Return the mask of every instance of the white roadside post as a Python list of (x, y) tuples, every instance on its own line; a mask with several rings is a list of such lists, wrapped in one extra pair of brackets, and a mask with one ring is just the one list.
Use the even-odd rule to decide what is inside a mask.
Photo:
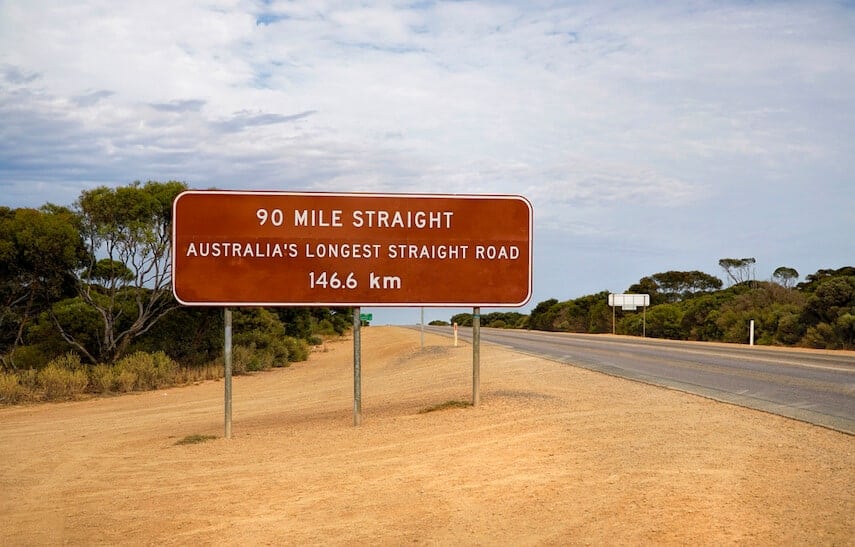
[(749, 327), (749, 345), (752, 346), (754, 345), (754, 320), (750, 320)]

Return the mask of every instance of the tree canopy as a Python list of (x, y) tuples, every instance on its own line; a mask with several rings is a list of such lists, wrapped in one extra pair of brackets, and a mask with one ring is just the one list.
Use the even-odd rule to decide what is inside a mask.
[(751, 266), (756, 263), (756, 259), (752, 257), (747, 258), (723, 258), (718, 261), (719, 265), (724, 271), (733, 284), (737, 284), (750, 281), (752, 277), (751, 272)]
[(87, 253), (80, 235), (76, 216), (68, 209), (51, 205), (38, 209), (11, 209), (0, 206), (0, 304), (0, 354), (5, 354), (12, 346), (22, 344), (24, 331), (38, 314), (48, 308), (57, 300), (74, 294), (75, 278), (74, 272), (84, 264)]
[(92, 362), (113, 361), (122, 356), (132, 340), (148, 331), (156, 322), (177, 305), (171, 294), (171, 241), (172, 202), (179, 193), (187, 188), (185, 184), (175, 181), (163, 183), (151, 181), (144, 184), (137, 182), (118, 188), (100, 187), (82, 192), (75, 206), (79, 216), (82, 236), (88, 252), (89, 262), (79, 275), (78, 294), (89, 307), (96, 311), (101, 323), (101, 333), (94, 347), (88, 347), (55, 316), (55, 323), (62, 337), (76, 348)]
[(698, 294), (720, 289), (723, 282), (718, 278), (700, 271), (669, 271), (667, 272), (657, 273), (641, 279), (638, 284), (632, 285), (627, 291), (631, 293), (650, 294), (651, 298), (651, 304), (672, 303), (684, 300)]
[[(628, 293), (650, 294), (651, 306), (646, 311), (646, 330), (648, 336), (678, 339), (747, 343), (749, 321), (755, 320), (756, 343), (770, 345), (795, 345), (834, 349), (852, 349), (855, 345), (855, 267), (846, 267), (835, 270), (822, 270), (807, 276), (806, 281), (793, 288), (793, 281), (799, 276), (794, 268), (778, 268), (772, 277), (776, 282), (752, 282), (735, 270), (731, 279), (743, 280), (723, 289), (719, 278), (697, 271), (685, 272), (671, 271), (645, 276), (627, 289)], [(589, 333), (611, 333), (611, 313), (615, 313), (617, 333), (641, 335), (643, 319), (641, 313), (607, 308), (608, 290), (562, 302), (554, 298), (537, 303), (525, 324), (529, 329)], [(730, 267), (746, 268), (754, 264), (754, 259), (737, 259)]]
[(799, 275), (798, 271), (793, 268), (782, 266), (777, 268), (776, 268), (772, 275), (773, 280), (774, 280), (783, 286), (788, 288), (792, 286)]
[[(222, 315), (219, 309), (180, 307), (171, 292), (171, 221), (173, 199), (187, 187), (184, 183), (150, 181), (111, 188), (103, 186), (83, 191), (72, 208), (48, 204), (38, 209), (0, 207), (0, 364), (3, 368), (38, 367), (71, 349), (89, 363), (115, 363), (133, 351), (164, 352), (183, 363), (200, 364), (222, 354)], [(625, 292), (649, 294), (651, 304), (646, 315), (648, 335), (691, 340), (744, 341), (748, 321), (755, 320), (758, 344), (794, 344), (825, 348), (855, 348), (855, 267), (818, 270), (796, 285), (799, 274), (793, 267), (777, 267), (766, 282), (752, 281), (755, 258), (723, 258), (718, 261), (731, 285), (724, 289), (722, 280), (701, 271), (666, 271), (644, 276)], [(318, 335), (336, 336), (345, 333), (352, 324), (352, 310), (345, 308), (270, 308), (239, 311), (235, 321), (243, 331), (235, 337), (239, 343), (280, 362), (305, 355), (305, 345), (291, 343), (297, 338), (320, 344)], [(613, 313), (619, 334), (641, 334), (641, 314), (609, 308), (606, 290), (565, 301), (551, 298), (537, 304), (529, 315), (511, 311), (485, 313), (481, 318), (481, 326), (593, 333), (611, 333)], [(472, 314), (460, 313), (450, 319), (463, 327), (472, 325)]]
[[(168, 356), (188, 365), (205, 364), (223, 354), (223, 312), (215, 308), (195, 308), (179, 306), (171, 291), (171, 229), (173, 200), (187, 185), (176, 181), (151, 181), (115, 187), (104, 186), (82, 191), (72, 208), (48, 204), (39, 209), (0, 207), (0, 369), (38, 368), (71, 350), (89, 364), (114, 364), (133, 352), (166, 352)], [(350, 308), (273, 308), (236, 311), (235, 321), (242, 331), (235, 333), (236, 344), (264, 354), (266, 361), (284, 363), (307, 356), (306, 343), (321, 343), (319, 336), (336, 336), (345, 333), (353, 323)]]

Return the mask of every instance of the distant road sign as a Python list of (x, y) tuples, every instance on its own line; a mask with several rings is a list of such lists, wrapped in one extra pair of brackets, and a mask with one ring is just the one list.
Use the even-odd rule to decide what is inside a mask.
[(649, 306), (649, 294), (609, 294), (608, 299), (609, 306), (619, 306), (625, 309), (635, 309), (639, 306)]
[(522, 306), (530, 299), (532, 287), (532, 205), (522, 196), (403, 194), (353, 194), (262, 192), (190, 191), (180, 194), (173, 203), (173, 291), (179, 302), (189, 305), (256, 306)]
[(360, 314), (360, 321), (372, 321), (373, 319), (373, 314), (369, 314), (371, 313), (367, 314)]

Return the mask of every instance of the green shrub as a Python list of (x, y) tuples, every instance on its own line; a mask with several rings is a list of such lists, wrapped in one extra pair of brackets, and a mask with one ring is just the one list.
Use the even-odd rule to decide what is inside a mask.
[(73, 352), (68, 352), (56, 357), (49, 362), (49, 364), (53, 364), (65, 370), (75, 371), (83, 369), (79, 355)]
[(152, 355), (155, 370), (156, 384), (154, 388), (162, 387), (174, 384), (179, 368), (177, 362), (172, 359), (163, 352), (159, 351)]
[(648, 336), (659, 338), (682, 339), (681, 321), (683, 316), (682, 311), (678, 305), (670, 304), (662, 304), (650, 308), (646, 314), (646, 331)]
[(313, 346), (319, 346), (323, 344), (323, 339), (319, 336), (315, 335), (311, 335), (308, 339), (308, 343)]
[(247, 373), (247, 364), (251, 358), (252, 349), (246, 346), (239, 345), (232, 346), (231, 356), (232, 360), (231, 370), (233, 375), (241, 375)]
[(268, 348), (269, 349), (256, 349), (252, 354), (247, 370), (252, 372), (268, 370), (274, 366), (276, 366), (275, 357), (275, 352)]
[[(728, 309), (716, 315), (716, 325), (721, 333), (721, 337), (720, 341), (731, 343), (747, 343), (749, 339), (749, 329), (750, 321), (755, 319), (755, 315), (751, 310), (743, 311), (739, 311), (732, 309)], [(762, 328), (762, 324), (759, 320), (755, 320), (755, 337), (759, 338), (759, 332)]]
[(148, 389), (155, 375), (153, 368), (153, 363), (149, 354), (142, 352), (136, 352), (119, 360), (114, 366), (117, 373), (130, 373), (127, 377), (128, 379), (131, 373), (134, 376), (134, 381), (129, 391), (138, 390), (144, 390)]
[(254, 346), (235, 345), (232, 349), (232, 374), (237, 375), (242, 375), (254, 370), (258, 370), (255, 356), (256, 350)]
[(113, 386), (116, 391), (120, 393), (125, 393), (133, 391), (137, 382), (137, 375), (135, 372), (128, 370), (120, 370), (114, 367), (113, 369), (114, 375)]
[(8, 405), (17, 404), (33, 398), (33, 393), (20, 383), (20, 377), (16, 374), (0, 373), (0, 404), (6, 404)]
[(202, 381), (209, 380), (221, 379), (224, 374), (222, 363), (211, 363), (201, 366), (183, 367), (178, 371), (176, 382), (186, 384)]
[(851, 349), (855, 344), (855, 313), (844, 313), (837, 318), (833, 324), (833, 328), (838, 339), (838, 343), (834, 346), (839, 349)]
[(775, 338), (782, 343), (788, 345), (793, 345), (797, 343), (803, 335), (805, 331), (804, 325), (802, 323), (798, 314), (792, 313), (781, 317), (778, 322)]
[(279, 363), (278, 366), (287, 366), (287, 362), (296, 362), (304, 361), (308, 359), (309, 353), (309, 349), (308, 344), (304, 340), (292, 337), (286, 337), (284, 341), (288, 354), (288, 360), (285, 362)]
[(277, 363), (288, 363), (288, 349), (284, 341), (286, 337), (284, 327), (278, 317), (267, 310), (262, 308), (248, 310), (242, 310), (234, 315), (234, 326), (235, 334), (233, 340), (234, 347), (242, 346), (252, 348), (251, 355), (241, 353), (241, 358), (245, 358), (246, 371), (256, 371), (269, 369)]
[(180, 307), (172, 310), (157, 322), (148, 332), (136, 339), (130, 350), (151, 352), (162, 351), (181, 365), (194, 367), (203, 366), (222, 355), (224, 337), (223, 310), (216, 308), (192, 307)]
[(45, 400), (49, 401), (70, 399), (80, 395), (85, 391), (88, 384), (88, 379), (85, 369), (72, 370), (63, 367), (69, 364), (63, 357), (51, 361), (45, 368), (37, 372), (37, 380), (43, 391)]
[(36, 393), (39, 389), (37, 370), (33, 369), (27, 369), (18, 372), (19, 383), (32, 394)]
[[(137, 352), (120, 360), (115, 366), (117, 377), (125, 373), (132, 373), (136, 375), (133, 390), (148, 390), (157, 389), (174, 383), (178, 372), (178, 365), (163, 352), (157, 352), (153, 354), (142, 352)], [(126, 386), (130, 376), (126, 375), (123, 382)]]
[(808, 328), (800, 343), (802, 346), (811, 348), (824, 349), (832, 347), (835, 339), (833, 328), (828, 324), (823, 322)]
[(114, 389), (116, 378), (116, 373), (114, 367), (104, 364), (100, 364), (90, 368), (89, 373), (89, 382), (90, 390), (96, 393), (108, 393)]
[(29, 345), (15, 347), (10, 355), (10, 359), (17, 369), (37, 369), (42, 367), (50, 360), (50, 356), (45, 353), (40, 347)]
[(328, 319), (323, 319), (318, 322), (316, 333), (319, 334), (329, 336), (334, 336), (338, 334), (335, 329), (333, 323)]

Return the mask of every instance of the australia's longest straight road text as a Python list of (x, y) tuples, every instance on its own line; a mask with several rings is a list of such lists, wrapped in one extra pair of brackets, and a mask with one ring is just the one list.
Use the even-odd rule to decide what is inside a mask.
[(410, 305), (521, 306), (530, 299), (532, 286), (532, 206), (523, 196), (500, 196), (421, 194), (344, 194), (269, 192), (185, 191), (173, 200), (172, 277), (174, 295), (181, 304), (213, 306), (395, 306)]

